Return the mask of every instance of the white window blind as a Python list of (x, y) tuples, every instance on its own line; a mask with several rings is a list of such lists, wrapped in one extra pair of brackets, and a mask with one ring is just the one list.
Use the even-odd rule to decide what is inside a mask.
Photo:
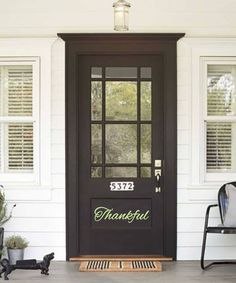
[(236, 116), (236, 96), (235, 87), (236, 82), (235, 78), (236, 72), (236, 66), (232, 65), (216, 65), (212, 64), (207, 66), (207, 113), (205, 121), (206, 137), (206, 168), (207, 172), (234, 172), (236, 169), (235, 158), (236, 136), (236, 124), (234, 120)]
[(32, 65), (2, 65), (0, 68), (0, 132), (1, 139), (0, 148), (0, 160), (1, 172), (4, 173), (19, 172), (32, 173), (34, 169), (34, 129), (33, 106), (33, 70)]

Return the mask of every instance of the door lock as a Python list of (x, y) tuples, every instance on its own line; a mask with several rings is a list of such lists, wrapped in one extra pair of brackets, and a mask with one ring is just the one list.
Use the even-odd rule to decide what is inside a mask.
[(155, 169), (156, 186), (155, 191), (156, 193), (160, 193), (161, 191), (161, 180), (160, 182), (161, 174), (161, 169)]

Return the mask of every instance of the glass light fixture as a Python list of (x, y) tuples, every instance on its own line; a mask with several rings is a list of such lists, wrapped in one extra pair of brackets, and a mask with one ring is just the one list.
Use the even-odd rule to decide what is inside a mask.
[(114, 11), (114, 30), (117, 31), (127, 31), (129, 28), (128, 24), (129, 16), (129, 8), (131, 7), (130, 3), (129, 3), (124, 0), (118, 0), (117, 2), (113, 3)]

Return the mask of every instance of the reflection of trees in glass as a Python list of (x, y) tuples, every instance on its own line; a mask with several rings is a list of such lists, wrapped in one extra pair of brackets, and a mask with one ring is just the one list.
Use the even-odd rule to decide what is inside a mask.
[(141, 82), (141, 120), (151, 120), (151, 82)]
[[(106, 145), (105, 149), (106, 163), (110, 164), (129, 163), (137, 163), (137, 124), (129, 124), (129, 121), (137, 121), (137, 82), (125, 81), (106, 81), (106, 99), (105, 103), (106, 111), (106, 121), (114, 121), (118, 120), (123, 121), (127, 121), (127, 124), (111, 124), (107, 123), (105, 127)], [(142, 120), (151, 120), (151, 82), (143, 81), (140, 86), (140, 95), (141, 117)], [(92, 118), (94, 120), (102, 120), (102, 83), (93, 81), (92, 84), (91, 104)], [(141, 134), (141, 162), (147, 163), (151, 162), (151, 125), (142, 125)], [(97, 164), (102, 162), (101, 140), (102, 138), (101, 132), (102, 130), (101, 125), (92, 125), (92, 162)], [(115, 167), (111, 168), (107, 167), (106, 172), (106, 177), (119, 176), (131, 176), (135, 177), (137, 174), (137, 168), (121, 168)], [(142, 174), (143, 177), (150, 177), (150, 168), (143, 167)], [(100, 169), (93, 168), (92, 175), (96, 176), (100, 174)]]
[(102, 82), (94, 81), (91, 84), (91, 114), (92, 120), (101, 120), (102, 118)]
[(111, 82), (107, 81), (106, 84), (106, 119), (109, 120), (136, 120), (137, 118), (137, 83), (135, 82)]
[(106, 127), (106, 163), (137, 163), (137, 126), (132, 124), (119, 125), (117, 124), (107, 124)]
[(151, 163), (151, 125), (146, 124), (142, 124), (141, 127), (141, 163)]
[(92, 146), (91, 151), (92, 151), (91, 162), (95, 164), (98, 163), (102, 163), (102, 126), (99, 124), (92, 124), (91, 127), (91, 142)]
[(106, 177), (124, 177), (122, 178), (129, 177), (137, 177), (137, 168), (135, 167), (107, 167), (106, 170)]
[(92, 167), (91, 170), (91, 177), (93, 178), (102, 177), (102, 168), (100, 167)]
[(234, 106), (236, 101), (235, 100), (235, 85), (234, 78), (231, 73), (227, 73), (225, 74), (220, 75), (216, 75), (210, 74), (208, 77), (208, 84), (207, 88), (208, 92), (208, 115), (225, 115), (230, 114), (236, 110), (231, 107)]
[(141, 167), (141, 177), (151, 177), (151, 167)]

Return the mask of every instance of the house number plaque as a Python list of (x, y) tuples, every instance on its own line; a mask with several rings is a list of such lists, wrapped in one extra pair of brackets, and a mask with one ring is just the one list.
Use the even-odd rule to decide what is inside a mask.
[(110, 182), (110, 190), (113, 191), (134, 191), (134, 182)]

